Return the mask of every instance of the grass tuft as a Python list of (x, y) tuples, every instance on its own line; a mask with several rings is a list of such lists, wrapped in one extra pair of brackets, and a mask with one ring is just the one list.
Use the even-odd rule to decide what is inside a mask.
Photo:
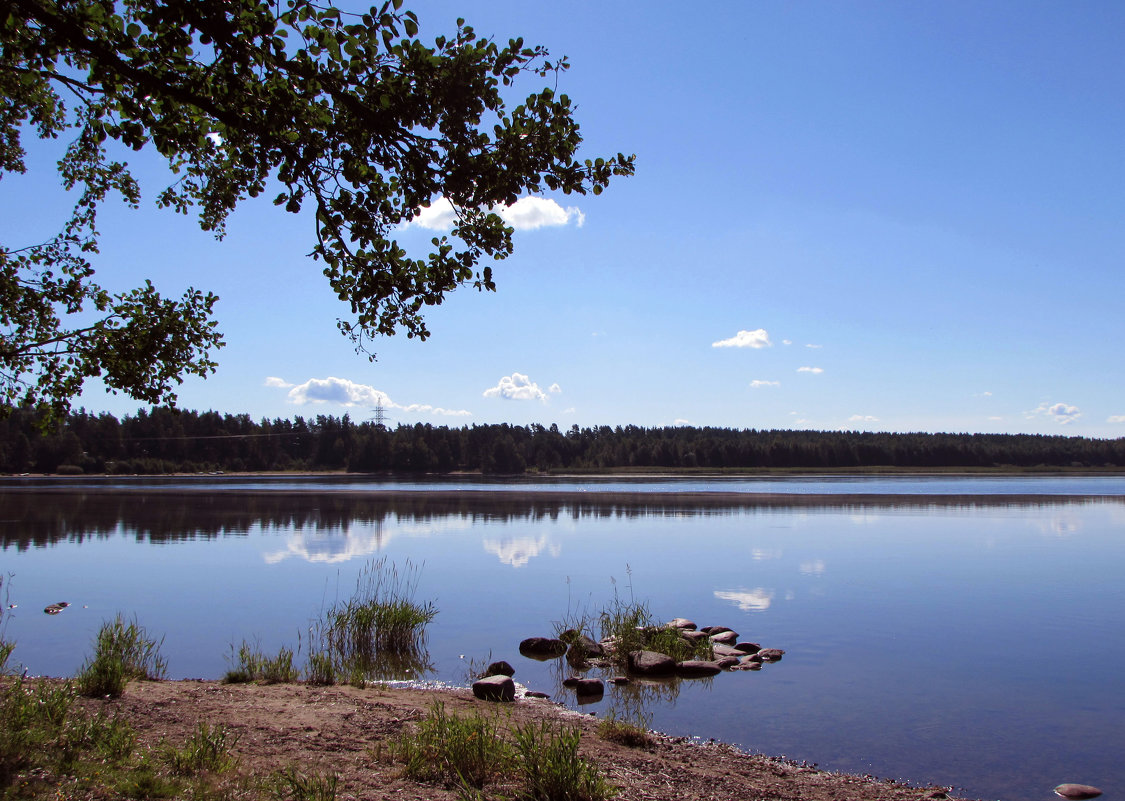
[(329, 775), (303, 774), (292, 765), (273, 775), (267, 786), (272, 796), (279, 801), (335, 801), (338, 790), (338, 776), (334, 773)]
[(543, 721), (515, 727), (514, 733), (515, 745), (517, 751), (519, 771), (523, 786), (520, 797), (532, 801), (602, 801), (614, 795), (614, 789), (605, 779), (595, 766), (579, 755), (580, 733), (578, 729)]
[(187, 740), (182, 750), (166, 745), (164, 755), (174, 774), (189, 776), (205, 771), (221, 773), (237, 764), (237, 758), (231, 754), (231, 750), (237, 743), (239, 735), (231, 735), (224, 726), (211, 727), (207, 722), (200, 722), (196, 730)]
[(358, 577), (356, 590), (351, 598), (330, 608), (310, 633), (310, 653), (307, 674), (314, 683), (331, 683), (343, 678), (351, 683), (362, 683), (367, 679), (403, 679), (416, 678), (430, 669), (424, 645), (425, 629), (437, 612), (432, 602), (419, 603), (413, 599), (421, 570), (408, 562), (401, 571), (384, 557), (368, 563)]
[(126, 683), (133, 679), (157, 680), (164, 677), (166, 670), (166, 662), (159, 652), (163, 638), (158, 641), (150, 637), (145, 629), (134, 620), (127, 623), (119, 614), (114, 621), (103, 623), (95, 640), (93, 657), (87, 659), (77, 677), (79, 693), (89, 697), (119, 697), (124, 691)]
[(487, 717), (477, 712), (465, 717), (447, 714), (443, 703), (435, 701), (426, 718), (422, 720), (416, 731), (403, 736), (389, 748), (393, 759), (404, 764), (404, 774), (409, 778), (422, 781), (438, 781), (449, 787), (467, 787), (479, 789), (489, 782), (498, 778), (511, 769), (513, 758), (511, 747), (499, 735), (498, 719), (494, 716)]
[(231, 656), (227, 658), (231, 666), (224, 676), (224, 683), (237, 683), (260, 682), (264, 684), (291, 683), (298, 681), (300, 673), (293, 663), (294, 654), (293, 650), (283, 646), (273, 658), (266, 656), (257, 645), (252, 645), (244, 640), (236, 653), (231, 645)]
[(620, 718), (611, 710), (607, 716), (599, 720), (596, 731), (600, 738), (607, 741), (634, 748), (651, 748), (655, 742), (646, 725), (642, 725)]

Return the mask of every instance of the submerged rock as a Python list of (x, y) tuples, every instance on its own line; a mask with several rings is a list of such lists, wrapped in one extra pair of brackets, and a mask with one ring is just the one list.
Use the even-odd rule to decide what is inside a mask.
[(515, 697), (515, 683), (510, 677), (502, 675), (494, 675), (479, 680), (473, 683), (472, 690), (475, 697), (482, 700), (498, 702), (513, 702)]
[(567, 644), (560, 639), (543, 637), (531, 637), (520, 642), (519, 649), (520, 653), (524, 656), (540, 660), (544, 660), (561, 657), (567, 652)]
[(753, 654), (759, 652), (761, 649), (761, 644), (750, 642), (738, 642), (732, 647), (747, 654)]
[(1061, 797), (1074, 801), (1081, 801), (1084, 799), (1091, 799), (1102, 795), (1102, 791), (1096, 787), (1088, 785), (1071, 783), (1064, 783), (1054, 788), (1054, 792)]
[(686, 678), (700, 678), (713, 676), (721, 672), (722, 668), (715, 662), (699, 660), (688, 660), (676, 664), (675, 670), (677, 675)]
[(44, 613), (51, 615), (57, 615), (64, 609), (70, 606), (70, 602), (59, 602), (50, 604), (44, 608)]
[(771, 648), (769, 649), (762, 649), (757, 652), (756, 655), (761, 657), (763, 661), (770, 662), (775, 662), (781, 659), (785, 652), (784, 650)]

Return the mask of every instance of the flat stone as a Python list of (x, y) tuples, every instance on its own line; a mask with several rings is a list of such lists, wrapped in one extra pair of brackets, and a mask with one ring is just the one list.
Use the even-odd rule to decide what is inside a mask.
[(548, 699), (550, 698), (549, 694), (543, 692), (537, 691), (531, 691), (529, 690), (524, 693), (525, 698), (540, 699)]
[(735, 649), (747, 654), (753, 654), (759, 652), (761, 649), (761, 644), (750, 642), (743, 642), (738, 642), (733, 646)]
[(731, 630), (710, 634), (710, 639), (714, 642), (732, 645), (738, 640), (738, 633)]
[(770, 662), (775, 662), (781, 659), (785, 652), (784, 650), (778, 649), (762, 649), (757, 652), (757, 655), (761, 657), (763, 661)]
[(689, 619), (676, 617), (666, 625), (683, 630), (697, 630), (697, 624)]
[(631, 683), (631, 681), (628, 677), (624, 676), (615, 676), (610, 679), (611, 683), (615, 685), (626, 685)]
[(728, 627), (722, 626), (709, 626), (699, 629), (709, 635), (718, 634), (727, 631), (732, 630)]
[(726, 656), (716, 660), (714, 663), (722, 669), (728, 669), (740, 664), (740, 659), (735, 656)]
[(472, 690), (475, 697), (482, 700), (497, 702), (513, 702), (515, 697), (515, 683), (509, 676), (496, 675), (481, 679), (473, 683)]
[(727, 656), (741, 657), (747, 655), (743, 652), (730, 645), (723, 643), (713, 643), (712, 647), (712, 651), (715, 657), (729, 657)]
[(1083, 799), (1091, 799), (1102, 795), (1102, 790), (1096, 787), (1088, 785), (1071, 783), (1064, 783), (1054, 788), (1054, 792), (1061, 797), (1075, 801), (1080, 801)]
[(713, 676), (721, 672), (722, 668), (714, 662), (701, 660), (687, 660), (676, 664), (675, 670), (677, 675), (686, 678), (697, 678)]

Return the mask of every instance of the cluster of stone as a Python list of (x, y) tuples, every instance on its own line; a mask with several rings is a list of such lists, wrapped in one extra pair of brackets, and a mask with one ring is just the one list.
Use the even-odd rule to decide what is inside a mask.
[[(704, 678), (729, 670), (759, 670), (764, 663), (780, 661), (784, 653), (782, 649), (762, 648), (760, 644), (740, 640), (738, 633), (726, 626), (711, 626), (699, 629), (692, 620), (677, 618), (666, 625), (677, 630), (684, 639), (692, 641), (708, 640), (713, 654), (713, 660), (697, 660), (677, 661), (668, 655), (651, 651), (632, 651), (626, 657), (627, 675), (610, 678), (611, 683), (626, 684), (632, 676), (650, 678)], [(520, 642), (519, 651), (523, 656), (543, 661), (565, 657), (572, 668), (583, 669), (595, 664), (608, 665), (616, 646), (611, 638), (599, 642), (575, 630), (562, 632), (559, 638), (531, 637)], [(515, 698), (514, 669), (506, 662), (501, 661), (490, 664), (483, 677), (471, 686), (475, 696), (484, 700), (511, 701)], [(601, 679), (572, 676), (563, 681), (563, 686), (575, 691), (581, 704), (600, 700), (604, 693), (604, 684)], [(547, 697), (541, 693), (529, 693), (530, 697)]]
[(57, 615), (64, 609), (70, 606), (70, 602), (59, 602), (50, 604), (44, 608), (44, 612), (49, 615)]

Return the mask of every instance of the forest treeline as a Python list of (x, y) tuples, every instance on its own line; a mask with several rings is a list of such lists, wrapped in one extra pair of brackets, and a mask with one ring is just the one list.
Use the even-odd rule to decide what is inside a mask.
[(517, 474), (530, 471), (617, 469), (827, 469), (880, 467), (911, 468), (1125, 468), (1125, 440), (1017, 434), (889, 433), (736, 429), (682, 426), (649, 428), (634, 426), (569, 427), (497, 424), (450, 427), (419, 424), (390, 427), (333, 416), (253, 421), (249, 415), (154, 408), (118, 419), (110, 414), (71, 413), (60, 428), (43, 433), (30, 410), (16, 410), (0, 422), (0, 471), (8, 473), (140, 473), (335, 470), (400, 473), (474, 471), (490, 474)]

